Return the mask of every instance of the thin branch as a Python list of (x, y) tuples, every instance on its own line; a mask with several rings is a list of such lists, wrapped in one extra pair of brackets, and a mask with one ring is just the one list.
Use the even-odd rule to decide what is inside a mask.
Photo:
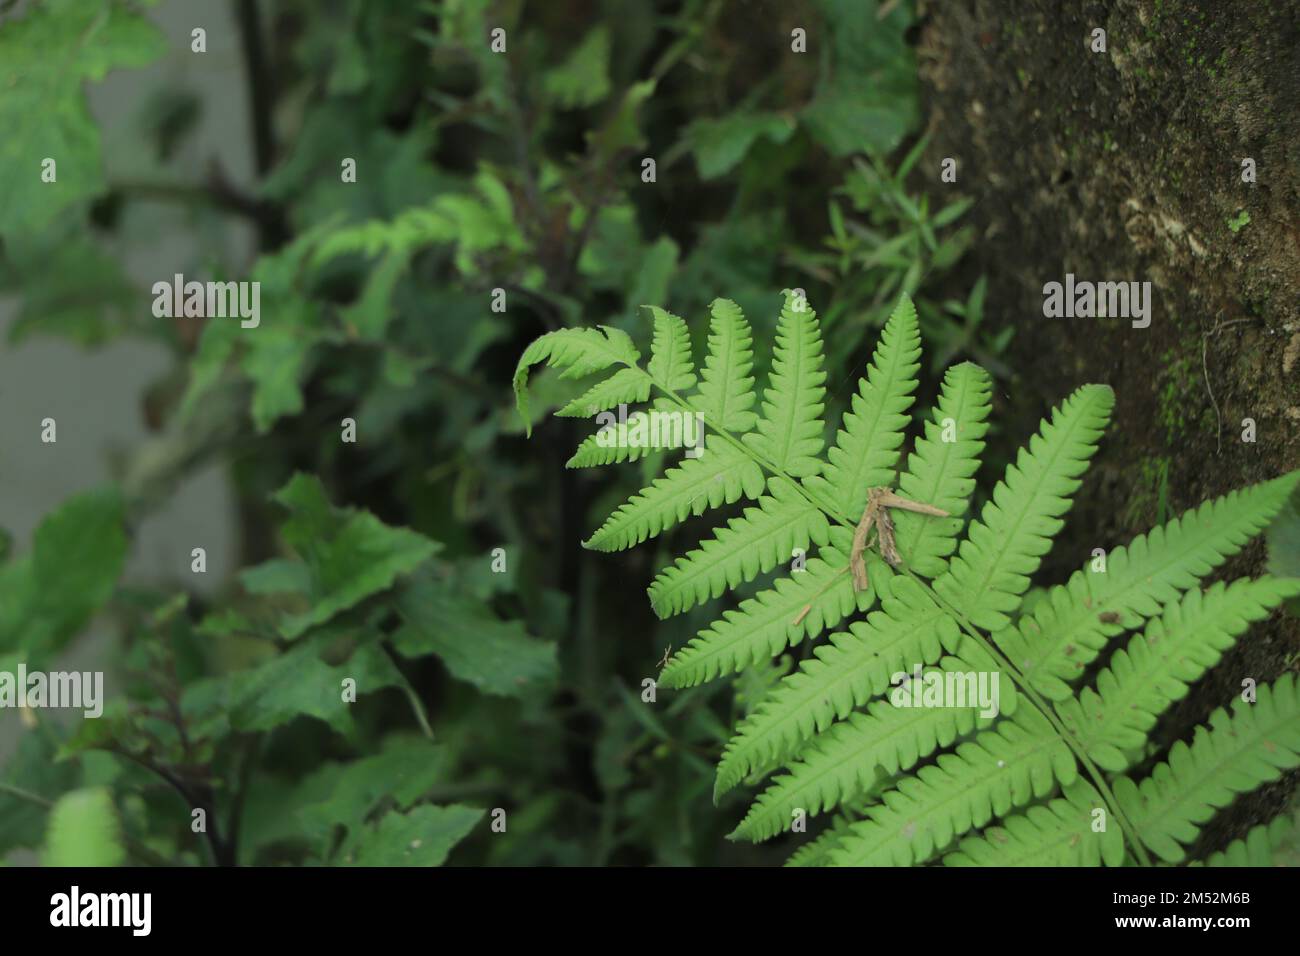
[(53, 802), (37, 794), (11, 784), (0, 781), (0, 792), (35, 804), (48, 810), (54, 806)]
[(1208, 343), (1209, 337), (1216, 334), (1223, 329), (1235, 325), (1252, 322), (1252, 319), (1235, 319), (1221, 325), (1216, 323), (1215, 327), (1203, 335), (1202, 344), (1202, 362), (1205, 385), (1212, 404), (1216, 419), (1216, 456), (1221, 453), (1222, 437), (1221, 433), (1222, 425), (1220, 410), (1212, 389), (1208, 372)]
[[(267, 176), (274, 163), (275, 145), (272, 119), (276, 96), (274, 77), (266, 52), (259, 9), (256, 0), (236, 0), (236, 16), (247, 73), (248, 107), (251, 120), (256, 170), (259, 177)], [(263, 252), (276, 248), (288, 241), (290, 231), (283, 215), (276, 209), (276, 215), (259, 222), (259, 240)]]
[(284, 214), (277, 204), (251, 194), (234, 184), (218, 160), (214, 158), (208, 162), (206, 180), (200, 182), (132, 180), (118, 180), (109, 183), (109, 191), (128, 199), (207, 205), (247, 220), (263, 230), (273, 230), (282, 226)]
[(222, 836), (216, 815), (211, 787), (204, 784), (202, 794), (195, 794), (176, 776), (165, 768), (120, 747), (110, 747), (105, 749), (132, 762), (156, 775), (173, 788), (190, 809), (203, 809), (206, 824), (204, 832), (215, 863), (219, 866), (234, 866), (233, 847)]
[(247, 87), (256, 167), (259, 174), (267, 174), (273, 163), (274, 144), (271, 117), (271, 106), (274, 100), (273, 78), (266, 57), (259, 10), (256, 0), (236, 0), (236, 18), (248, 81)]
[(236, 789), (227, 824), (232, 863), (238, 860), (238, 844), (240, 836), (243, 809), (250, 784), (253, 769), (261, 749), (261, 744), (264, 739), (260, 732), (251, 736), (243, 753), (237, 776)]

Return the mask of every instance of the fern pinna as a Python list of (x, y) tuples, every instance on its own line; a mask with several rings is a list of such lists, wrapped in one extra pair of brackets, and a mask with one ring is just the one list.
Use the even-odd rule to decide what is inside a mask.
[[(1257, 620), (1300, 591), (1300, 579), (1265, 577), (1202, 588), (1200, 581), (1271, 522), (1300, 480), (1298, 471), (1206, 503), (1089, 563), (1065, 582), (1025, 602), (1030, 580), (1056, 535), (1110, 416), (1114, 395), (1106, 386), (1084, 385), (1057, 407), (1009, 468), (976, 519), (964, 522), (988, 426), (991, 379), (969, 362), (948, 369), (935, 405), (903, 460), (921, 353), (916, 311), (904, 296), (892, 314), (831, 446), (824, 449), (825, 376), (817, 317), (800, 295), (786, 293), (761, 404), (755, 395), (751, 328), (734, 302), (714, 301), (705, 364), (696, 375), (687, 323), (656, 307), (651, 355), (645, 366), (631, 338), (618, 328), (564, 329), (541, 336), (522, 355), (513, 384), (526, 422), (528, 371), (545, 362), (571, 378), (612, 371), (557, 415), (590, 416), (624, 405), (649, 402), (648, 410), (703, 417), (704, 441), (615, 511), (584, 545), (608, 552), (632, 547), (691, 516), (745, 499), (751, 503), (655, 578), (648, 595), (660, 618), (712, 600), (814, 548), (815, 555), (777, 573), (769, 586), (727, 611), (667, 661), (659, 685), (686, 688), (769, 660), (795, 644), (828, 636), (746, 716), (720, 758), (714, 796), (777, 771), (737, 828), (734, 837), (764, 841), (812, 815), (836, 813), (822, 833), (795, 853), (793, 864), (886, 865), (1115, 865), (1183, 862), (1200, 826), (1231, 800), (1300, 764), (1300, 691), (1291, 675), (1233, 702), (1149, 769), (1148, 737), (1157, 719)], [(894, 692), (910, 680), (928, 688), (978, 672), (1004, 677), (999, 706), (895, 706)], [(922, 504), (929, 513), (890, 508), (890, 562), (854, 536), (875, 494)], [(583, 467), (641, 458), (646, 447), (596, 432), (582, 443), (569, 466)], [(1263, 860), (1286, 826), (1262, 827), (1206, 862)], [(865, 582), (850, 569), (863, 560)]]

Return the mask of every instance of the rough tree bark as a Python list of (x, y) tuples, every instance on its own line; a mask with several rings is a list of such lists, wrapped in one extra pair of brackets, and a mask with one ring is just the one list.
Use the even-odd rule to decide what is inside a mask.
[[(1121, 0), (1079, 3), (1066, 0), (921, 0), (917, 45), (932, 139), (928, 160), (936, 171), (943, 156), (958, 159), (959, 189), (978, 200), (970, 215), (979, 230), (975, 258), (990, 282), (987, 324), (1015, 324), (1012, 363), (1019, 376), (1008, 388), (1013, 434), (1022, 437), (1044, 411), (1080, 383), (1108, 382), (1118, 394), (1114, 420), (1056, 553), (1055, 580), (1081, 565), (1092, 547), (1112, 547), (1154, 524), (1162, 509), (1173, 516), (1211, 496), (1300, 467), (1300, 4), (1293, 0)], [(1239, 692), (1242, 677), (1268, 680), (1296, 666), (1300, 621), (1277, 615), (1260, 626), (1162, 724), (1165, 739), (1179, 737)], [(1043, 318), (1043, 285), (1073, 272), (1079, 280), (1151, 280), (1154, 301), (1150, 328), (1134, 329), (1128, 320)], [(1294, 776), (1237, 805), (1202, 840), (1216, 848), (1278, 812), (1296, 788)], [(1261, 572), (1265, 553), (1258, 542), (1225, 569), (1229, 576)], [(1092, 52), (1095, 28), (1106, 30), (1106, 53)], [(1256, 182), (1243, 182), (1243, 159), (1254, 159)], [(1243, 419), (1256, 423), (1255, 443), (1243, 442)]]

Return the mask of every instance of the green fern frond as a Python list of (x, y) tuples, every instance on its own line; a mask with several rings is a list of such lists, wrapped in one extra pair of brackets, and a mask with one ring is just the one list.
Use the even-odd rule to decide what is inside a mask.
[(822, 370), (822, 341), (815, 313), (797, 293), (789, 293), (779, 318), (769, 380), (762, 402), (763, 413), (754, 430), (744, 435), (743, 440), (760, 458), (781, 473), (797, 478), (816, 474), (823, 466), (818, 456), (823, 447), (823, 424), (820, 417), (824, 407), (826, 373)]
[(1138, 785), (1126, 776), (1118, 779), (1114, 788), (1116, 798), (1137, 829), (1144, 844), (1168, 863), (1181, 862), (1185, 856), (1183, 845), (1192, 843), (1215, 811), (1228, 805), (1237, 795), (1279, 778), (1283, 773), (1300, 765), (1300, 698), (1295, 675), (1287, 674), (1272, 685), (1259, 686), (1254, 704), (1237, 698), (1228, 710), (1221, 707), (1210, 716), (1209, 727), (1198, 727), (1190, 745), (1180, 741), (1173, 746), (1166, 761), (1155, 766), (1150, 776)]
[(899, 551), (908, 566), (925, 577), (935, 578), (947, 568), (946, 560), (956, 547), (956, 538), (975, 486), (974, 475), (978, 469), (991, 408), (991, 379), (987, 372), (972, 363), (962, 363), (947, 371), (937, 404), (899, 479), (899, 492), (910, 500), (927, 503), (947, 512), (955, 517), (941, 518), (900, 510), (894, 516)]
[(654, 334), (650, 359), (647, 370), (652, 378), (663, 384), (666, 388), (678, 393), (687, 391), (696, 385), (689, 329), (681, 318), (654, 306), (647, 306), (654, 319)]
[[(776, 570), (774, 581), (706, 627), (667, 661), (658, 683), (685, 688), (764, 662), (803, 641), (829, 635), (751, 709), (721, 753), (713, 796), (780, 768), (732, 835), (761, 841), (833, 811), (833, 823), (790, 859), (790, 865), (855, 864), (916, 865), (942, 857), (946, 865), (1111, 865), (1180, 859), (1204, 822), (1233, 798), (1300, 763), (1296, 683), (1285, 677), (1254, 704), (1220, 713), (1139, 785), (1126, 773), (1148, 744), (1157, 719), (1257, 621), (1300, 590), (1300, 579), (1273, 577), (1200, 589), (1199, 582), (1269, 524), (1300, 482), (1300, 471), (1211, 501), (1095, 559), (1061, 586), (1029, 588), (1070, 507), (1115, 403), (1109, 387), (1085, 385), (1062, 403), (1018, 455), (965, 535), (961, 534), (988, 428), (991, 384), (984, 370), (967, 363), (951, 368), (895, 483), (921, 360), (915, 314), (905, 295), (891, 316), (832, 447), (823, 454), (825, 382), (819, 324), (802, 299), (788, 294), (778, 324), (769, 380), (756, 416), (751, 328), (733, 302), (713, 302), (707, 355), (697, 383), (686, 323), (653, 307), (655, 333), (647, 368), (627, 336), (613, 330), (565, 330), (545, 336), (526, 351), (514, 378), (522, 410), (529, 367), (546, 362), (571, 377), (613, 369), (613, 374), (559, 411), (574, 416), (649, 401), (650, 410), (703, 417), (707, 430), (701, 458), (687, 453), (607, 519), (586, 546), (610, 551), (631, 547), (694, 514), (749, 498), (753, 502), (660, 572), (648, 592), (660, 617), (686, 612)], [(905, 709), (899, 679), (920, 669), (924, 680), (996, 676), (1005, 686), (993, 712), (944, 699)], [(637, 460), (651, 454), (620, 430), (585, 439), (570, 466)], [(1136, 630), (1087, 689), (1074, 686), (1112, 638)], [(1221, 859), (1261, 859), (1271, 828), (1224, 852)]]
[(1294, 840), (1300, 831), (1300, 817), (1283, 814), (1266, 824), (1262, 824), (1251, 829), (1245, 837), (1230, 844), (1224, 850), (1211, 854), (1204, 862), (1194, 861), (1188, 865), (1195, 866), (1220, 867), (1268, 866), (1283, 865), (1278, 858), (1287, 852), (1295, 856)]
[(820, 867), (828, 865), (832, 851), (837, 848), (842, 839), (846, 836), (853, 821), (846, 817), (841, 816), (836, 818), (817, 838), (801, 846), (784, 864), (788, 867)]
[[(639, 428), (648, 429), (648, 425), (639, 424), (643, 415), (652, 412), (675, 413), (675, 406), (663, 398), (650, 403), (649, 409), (630, 410), (622, 424), (615, 418), (602, 424), (598, 430), (585, 438), (566, 464), (566, 468), (575, 469), (598, 467), (641, 460), (658, 451), (679, 450), (685, 447), (685, 432), (680, 429), (669, 429), (666, 434), (660, 433), (657, 442), (632, 442), (627, 440), (629, 435), (636, 435)], [(647, 388), (653, 384), (646, 377)]]
[[(882, 699), (871, 702), (863, 712), (856, 712), (813, 737), (785, 774), (776, 778), (759, 797), (731, 837), (762, 841), (788, 829), (798, 809), (812, 817), (863, 795), (880, 775), (894, 776), (975, 729), (980, 720), (977, 707), (932, 708), (895, 706), (890, 700)], [(946, 657), (939, 668), (925, 668), (925, 673), (966, 670), (966, 663)]]
[(759, 497), (756, 507), (747, 508), (742, 516), (732, 519), (711, 538), (661, 572), (649, 590), (653, 609), (661, 618), (673, 615), (714, 598), (791, 558), (796, 549), (806, 554), (811, 544), (826, 545), (829, 539), (829, 525), (823, 513), (805, 498), (785, 479), (773, 478), (767, 485), (768, 494)]
[(853, 825), (829, 858), (832, 865), (911, 865), (923, 863), (965, 833), (1049, 793), (1055, 784), (1068, 785), (1077, 778), (1077, 767), (1068, 747), (1053, 732), (1045, 720), (1026, 708), (927, 765), (882, 795), (881, 803), (866, 810), (869, 818)]
[(615, 408), (621, 405), (630, 405), (645, 402), (650, 395), (651, 380), (637, 368), (623, 368), (607, 379), (599, 383), (555, 412), (556, 417), (590, 417), (600, 412)]
[(599, 467), (617, 463), (633, 462), (645, 457), (655, 450), (648, 446), (635, 446), (602, 440), (601, 432), (591, 434), (582, 441), (574, 454), (566, 463), (566, 468), (577, 469)]
[(848, 571), (851, 534), (844, 528), (830, 528), (828, 545), (807, 561), (805, 568), (778, 580), (769, 588), (742, 602), (737, 610), (729, 611), (675, 653), (658, 679), (665, 687), (684, 688), (694, 686), (772, 658), (802, 639), (814, 638), (858, 610), (866, 610), (874, 600), (875, 590), (855, 592)]
[(641, 355), (626, 332), (609, 326), (602, 326), (597, 329), (562, 329), (545, 334), (529, 345), (519, 360), (513, 379), (517, 407), (526, 425), (527, 433), (531, 435), (531, 422), (528, 412), (527, 383), (529, 371), (533, 366), (544, 363), (562, 369), (561, 378), (580, 378), (619, 364), (634, 368)]
[(1095, 762), (1106, 771), (1122, 771), (1134, 762), (1161, 713), (1188, 693), (1189, 685), (1210, 669), (1252, 622), (1260, 619), (1288, 598), (1300, 593), (1300, 581), (1265, 578), (1236, 581), (1229, 588), (1220, 582), (1203, 594), (1198, 588), (1188, 592), (1181, 602), (1169, 605), (1161, 618), (1152, 619), (1144, 633), (1133, 636), (1126, 648), (1116, 652), (1107, 668), (1098, 675), (1095, 689), (1085, 688), (1079, 697), (1057, 702), (1056, 712)]
[(719, 299), (712, 303), (708, 351), (698, 387), (700, 409), (716, 427), (738, 435), (753, 429), (758, 416), (750, 410), (757, 400), (754, 394), (752, 339), (750, 327), (738, 306), (729, 300)]
[(619, 508), (582, 546), (603, 551), (622, 550), (636, 545), (692, 515), (702, 514), (705, 510), (736, 502), (742, 497), (757, 499), (764, 487), (764, 477), (760, 468), (738, 449), (723, 442), (706, 439), (699, 457), (684, 459)]
[(909, 579), (891, 579), (891, 595), (863, 622), (853, 622), (849, 631), (832, 634), (829, 642), (819, 647), (748, 716), (726, 747), (718, 767), (715, 785), (715, 801), (748, 774), (779, 764), (792, 756), (802, 742), (886, 690), (894, 673), (910, 671), (915, 663), (934, 664), (940, 659), (945, 643), (956, 645), (957, 629), (952, 620)]
[(825, 473), (807, 478), (806, 485), (816, 494), (821, 494), (839, 514), (856, 520), (865, 509), (868, 490), (873, 487), (892, 485), (906, 428), (910, 423), (909, 411), (918, 385), (916, 375), (919, 369), (920, 335), (915, 310), (910, 301), (903, 300), (886, 323), (865, 378), (861, 380), (834, 444), (828, 451)]
[(426, 245), (454, 240), (457, 235), (457, 223), (455, 218), (449, 215), (445, 204), (435, 201), (432, 205), (406, 209), (391, 220), (372, 220), (330, 229), (312, 250), (312, 265), (317, 266), (348, 253), (359, 253), (369, 258), (384, 252), (409, 252)]
[(1118, 826), (1098, 827), (1100, 809), (1104, 814), (1104, 800), (1092, 785), (1081, 778), (1063, 789), (1063, 796), (1006, 817), (1001, 825), (987, 828), (979, 835), (963, 839), (955, 850), (942, 858), (946, 866), (1076, 866), (1121, 865), (1124, 854), (1123, 839)]
[(1028, 617), (994, 635), (994, 640), (1035, 690), (1052, 700), (1066, 699), (1074, 692), (1068, 681), (1076, 679), (1114, 635), (1139, 625), (1196, 584), (1268, 525), (1300, 481), (1300, 472), (1296, 472), (1206, 502), (1108, 554), (1104, 573), (1086, 568), (1074, 574), (1067, 585), (1054, 587)]
[(1063, 521), (1108, 419), (1114, 403), (1114, 393), (1106, 386), (1084, 386), (1058, 408), (996, 486), (978, 521), (973, 523), (946, 573), (935, 580), (935, 590), (976, 626), (992, 630), (1006, 627), (1030, 581)]

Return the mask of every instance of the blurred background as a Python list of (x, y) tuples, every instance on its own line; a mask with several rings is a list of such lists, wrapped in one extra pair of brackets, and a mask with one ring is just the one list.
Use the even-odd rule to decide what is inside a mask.
[[(10, 2), (0, 7), (0, 568), (0, 668), (103, 670), (110, 704), (99, 721), (57, 711), (0, 711), (0, 857), (11, 863), (729, 865), (781, 863), (794, 845), (729, 843), (747, 794), (711, 801), (713, 766), (738, 716), (797, 662), (789, 655), (737, 678), (641, 702), (641, 682), (725, 605), (657, 621), (644, 592), (655, 571), (700, 538), (699, 524), (615, 556), (584, 551), (579, 542), (663, 464), (658, 455), (615, 469), (565, 470), (588, 423), (549, 419), (526, 441), (508, 383), (523, 347), (550, 328), (607, 323), (648, 342), (647, 303), (686, 317), (702, 350), (709, 301), (733, 298), (767, 341), (786, 288), (804, 288), (826, 335), (830, 421), (837, 421), (899, 292), (915, 298), (924, 331), (923, 408), (947, 364), (971, 358), (995, 376), (994, 430), (979, 479), (986, 490), (1043, 414), (1079, 383), (1109, 382), (1120, 395), (1115, 424), (1044, 575), (1057, 581), (1091, 554), (1228, 489), (1300, 466), (1300, 265), (1296, 16), (1209, 2), (1175, 15), (1168, 4), (935, 4), (864, 0), (563, 0)], [(1043, 320), (1040, 288), (1066, 274), (1155, 283), (1154, 325), (1138, 337), (1122, 322)], [(261, 326), (215, 317), (155, 318), (151, 286), (174, 276), (261, 282)], [(1296, 665), (1295, 619), (1260, 626), (1261, 640), (1234, 653), (1264, 679)], [(1293, 780), (1236, 807), (1211, 837), (1225, 842), (1288, 802)], [(578, 393), (545, 373), (534, 380), (533, 424)], [(1174, 737), (1223, 699), (1213, 676), (1181, 706)], [(1258, 547), (1228, 567), (1235, 576), (1261, 564)], [(1258, 422), (1258, 442), (1239, 441), (1244, 416)], [(1088, 46), (1096, 26), (1109, 32), (1106, 55)], [(1242, 157), (1257, 161), (1257, 182), (1241, 181)], [(355, 705), (333, 689), (356, 678)]]

